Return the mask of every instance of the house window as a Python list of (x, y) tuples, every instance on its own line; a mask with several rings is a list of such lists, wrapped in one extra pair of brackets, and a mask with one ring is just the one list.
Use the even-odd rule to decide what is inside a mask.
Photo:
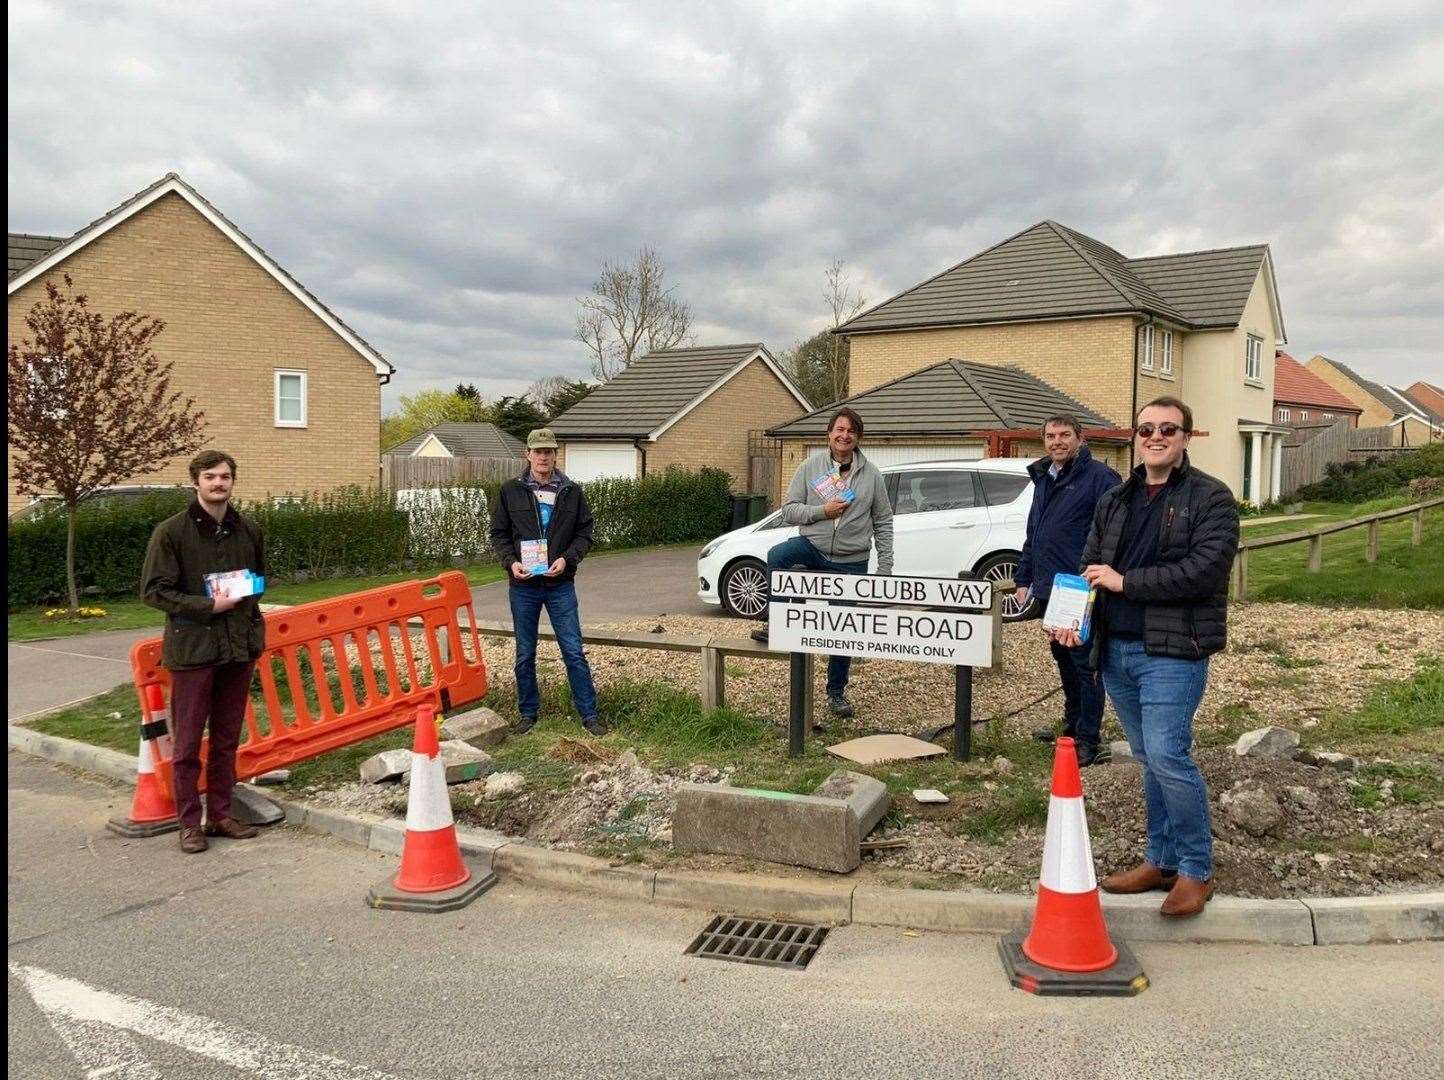
[(1161, 333), (1160, 373), (1166, 375), (1171, 375), (1173, 370), (1173, 331), (1165, 328)]
[(275, 427), (307, 427), (307, 374), (303, 371), (276, 370), (275, 377), (274, 398), (275, 402), (274, 417)]
[(1309, 414), (1307, 410), (1301, 410), (1300, 417), (1300, 421), (1307, 421), (1309, 417)]
[(1277, 408), (1277, 420), (1280, 422), (1288, 422), (1290, 419), (1290, 410), (1286, 408)]
[(1322, 415), (1322, 419), (1327, 420), (1331, 420), (1335, 419), (1335, 414), (1326, 412)]
[(1151, 324), (1139, 327), (1139, 343), (1140, 369), (1146, 371), (1152, 371), (1154, 367), (1153, 351), (1154, 345), (1154, 328)]
[(1248, 334), (1246, 341), (1245, 370), (1245, 376), (1248, 381), (1262, 381), (1262, 339)]

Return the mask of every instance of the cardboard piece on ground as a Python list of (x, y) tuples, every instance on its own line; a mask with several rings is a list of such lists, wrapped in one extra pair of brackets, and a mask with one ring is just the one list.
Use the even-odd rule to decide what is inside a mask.
[(949, 797), (937, 789), (915, 789), (912, 793), (914, 800), (921, 804), (945, 804), (950, 801)]
[(831, 754), (862, 764), (873, 764), (890, 761), (928, 757), (947, 753), (945, 748), (906, 735), (889, 734), (867, 736), (824, 748)]

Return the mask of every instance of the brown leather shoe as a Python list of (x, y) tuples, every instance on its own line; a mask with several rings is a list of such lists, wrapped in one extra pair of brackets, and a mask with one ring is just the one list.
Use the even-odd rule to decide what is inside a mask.
[(207, 823), (204, 831), (207, 836), (222, 836), (234, 839), (243, 839), (252, 838), (258, 835), (259, 831), (256, 827), (243, 824), (231, 817), (225, 817), (214, 823)]
[(1172, 889), (1178, 877), (1176, 871), (1166, 872), (1146, 861), (1132, 869), (1116, 872), (1104, 878), (1099, 884), (1103, 891), (1115, 894), (1137, 894), (1159, 889)]
[(184, 853), (200, 853), (206, 851), (209, 845), (200, 826), (182, 827), (179, 834), (180, 846)]
[(1195, 916), (1201, 912), (1215, 891), (1215, 884), (1213, 879), (1202, 881), (1179, 874), (1176, 882), (1161, 906), (1160, 913), (1165, 916), (1178, 918)]

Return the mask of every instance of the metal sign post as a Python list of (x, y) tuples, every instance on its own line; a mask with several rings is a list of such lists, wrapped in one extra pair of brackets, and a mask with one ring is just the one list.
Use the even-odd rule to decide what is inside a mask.
[(998, 615), (992, 583), (965, 579), (860, 575), (779, 570), (772, 573), (769, 609), (769, 640), (772, 648), (790, 652), (789, 755), (796, 757), (804, 752), (810, 698), (808, 654), (843, 655), (947, 664), (955, 669), (954, 732), (953, 758), (966, 761), (971, 751), (972, 671), (992, 665)]

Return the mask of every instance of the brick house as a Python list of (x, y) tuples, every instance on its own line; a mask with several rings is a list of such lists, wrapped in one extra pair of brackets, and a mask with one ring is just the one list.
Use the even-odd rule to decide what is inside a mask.
[(559, 465), (573, 480), (584, 481), (613, 476), (640, 477), (675, 466), (694, 471), (708, 465), (729, 472), (739, 492), (749, 484), (749, 432), (781, 423), (810, 410), (812, 406), (788, 378), (764, 344), (752, 343), (656, 351), (645, 355), (555, 419), (551, 426), (560, 444)]
[(1280, 350), (1275, 355), (1274, 423), (1310, 427), (1329, 426), (1342, 420), (1357, 429), (1363, 409), (1286, 353)]
[(989, 365), (1014, 366), (1091, 409), (1116, 429), (1129, 428), (1137, 406), (1156, 396), (1172, 393), (1192, 405), (1198, 432), (1190, 456), (1202, 468), (1224, 480), (1239, 497), (1276, 494), (1285, 429), (1271, 423), (1275, 348), (1286, 340), (1270, 250), (1266, 244), (1133, 259), (1056, 221), (1043, 221), (864, 312), (838, 328), (851, 344), (850, 394), (854, 395), (951, 358)]
[(1444, 415), (1444, 389), (1423, 380), (1418, 380), (1404, 390), (1405, 395), (1416, 404), (1437, 414)]
[[(172, 172), (69, 237), (9, 234), (8, 314), (12, 337), (23, 330), (25, 315), (45, 294), (45, 281), (67, 273), (102, 315), (132, 310), (164, 320), (166, 327), (154, 344), (156, 355), (173, 362), (172, 387), (195, 400), (207, 416), (206, 446), (225, 449), (238, 459), (238, 495), (245, 500), (307, 490), (323, 492), (344, 485), (373, 486), (378, 479), (380, 390), (395, 370), (382, 356), (179, 176)], [(158, 472), (134, 480), (149, 485), (189, 485), (185, 459), (175, 459)], [(10, 514), (29, 502), (9, 487)]]
[(1392, 446), (1418, 446), (1444, 437), (1444, 416), (1410, 397), (1400, 389), (1369, 380), (1348, 366), (1318, 353), (1308, 361), (1307, 370), (1360, 408), (1359, 427), (1390, 427), (1394, 432), (1390, 440)]

